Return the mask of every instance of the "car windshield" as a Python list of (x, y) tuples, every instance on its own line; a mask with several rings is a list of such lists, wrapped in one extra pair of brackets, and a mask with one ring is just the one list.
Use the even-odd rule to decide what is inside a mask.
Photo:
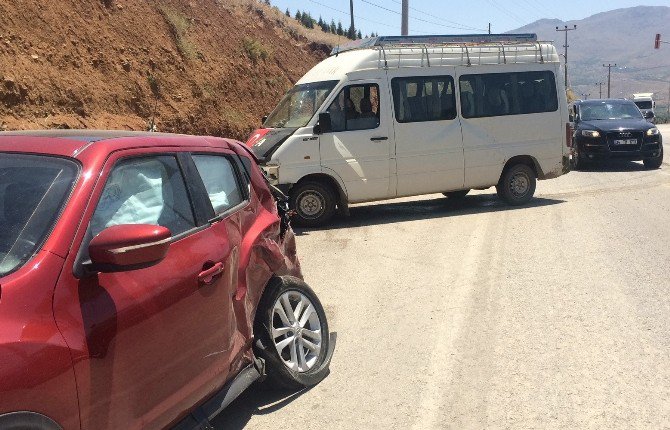
[(580, 116), (582, 121), (605, 120), (628, 119), (642, 119), (642, 114), (634, 103), (630, 102), (600, 102), (602, 103), (587, 104), (583, 104), (580, 109)]
[(78, 174), (78, 168), (75, 162), (55, 157), (9, 153), (0, 153), (0, 276), (4, 276), (18, 269), (36, 253), (49, 234)]
[(636, 101), (635, 104), (641, 109), (652, 109), (652, 102), (650, 101)]
[(338, 81), (324, 81), (297, 85), (286, 94), (275, 109), (269, 116), (265, 122), (263, 127), (270, 128), (296, 128), (306, 126), (323, 102), (337, 85)]

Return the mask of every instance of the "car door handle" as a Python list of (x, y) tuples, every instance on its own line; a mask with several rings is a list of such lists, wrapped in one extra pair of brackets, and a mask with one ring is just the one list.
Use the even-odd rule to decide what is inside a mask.
[(224, 265), (222, 262), (218, 262), (211, 267), (207, 269), (202, 271), (198, 276), (199, 283), (203, 285), (212, 285), (216, 277), (223, 273), (224, 269)]
[(372, 141), (384, 141), (388, 140), (388, 137), (373, 137), (369, 139)]

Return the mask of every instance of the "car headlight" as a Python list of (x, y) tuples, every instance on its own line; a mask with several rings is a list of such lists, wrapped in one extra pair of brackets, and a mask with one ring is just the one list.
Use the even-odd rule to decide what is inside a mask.
[(582, 130), (581, 132), (582, 136), (593, 138), (597, 138), (600, 137), (600, 133), (598, 131), (592, 130)]
[(659, 129), (655, 127), (648, 129), (646, 133), (647, 136), (655, 136), (660, 134)]

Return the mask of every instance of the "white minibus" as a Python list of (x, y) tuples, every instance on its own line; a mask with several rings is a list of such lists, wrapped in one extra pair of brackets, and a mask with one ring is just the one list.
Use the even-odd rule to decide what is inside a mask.
[(325, 224), (337, 210), (348, 215), (348, 204), (442, 192), (449, 198), (463, 198), (470, 189), (483, 189), (496, 186), (498, 195), (509, 204), (518, 205), (528, 202), (535, 192), (536, 180), (555, 178), (569, 171), (569, 131), (567, 102), (558, 54), (551, 43), (538, 41), (535, 34), (500, 35), (374, 37), (335, 48), (332, 54), (303, 76), (265, 120), (262, 128), (254, 132), (247, 143), (258, 158), (271, 182), (288, 195), (298, 224), (312, 226)]

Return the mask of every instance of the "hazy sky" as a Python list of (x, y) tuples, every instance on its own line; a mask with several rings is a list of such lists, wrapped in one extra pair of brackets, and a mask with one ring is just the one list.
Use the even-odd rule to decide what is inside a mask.
[[(472, 0), (461, 2), (438, 0), (409, 0), (410, 12), (409, 29), (411, 34), (453, 34), (483, 32), (487, 32), (488, 22), (492, 23), (492, 32), (505, 32), (522, 26), (543, 18), (557, 18), (563, 20), (581, 19), (597, 13), (615, 9), (642, 5), (653, 6), (670, 6), (670, 0), (655, 0), (643, 2), (626, 0), (518, 0), (514, 1), (490, 0)], [(374, 32), (384, 35), (400, 35), (400, 20), (401, 0), (354, 0), (354, 12), (357, 28), (361, 29), (364, 34)], [(349, 0), (271, 0), (272, 4), (284, 11), (288, 8), (293, 16), (296, 10), (307, 10), (316, 20), (320, 15), (325, 19), (341, 20), (346, 29), (349, 25)]]

